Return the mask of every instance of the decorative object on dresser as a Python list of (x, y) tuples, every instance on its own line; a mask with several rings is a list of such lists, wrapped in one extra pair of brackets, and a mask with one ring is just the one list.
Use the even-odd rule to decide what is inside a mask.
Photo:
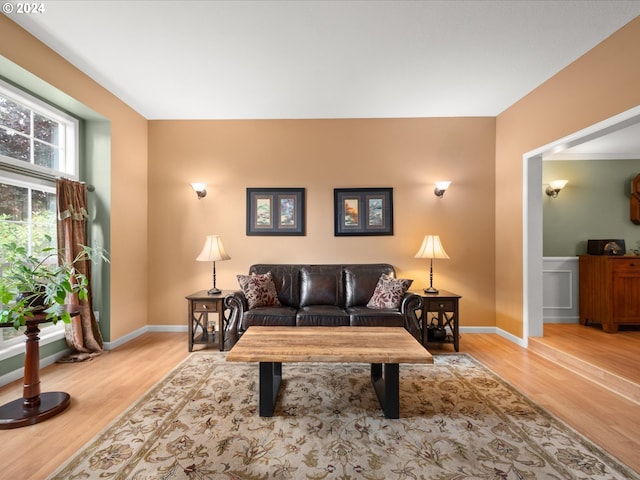
[(360, 236), (393, 235), (394, 230), (393, 223), (393, 188), (351, 188), (347, 189), (334, 189), (334, 236)]
[(420, 342), (421, 330), (416, 312), (422, 307), (422, 298), (418, 295), (406, 293), (411, 283), (409, 279), (397, 279), (393, 266), (386, 264), (335, 264), (315, 265), (293, 264), (259, 264), (250, 266), (249, 275), (239, 275), (239, 282), (244, 289), (226, 297), (225, 306), (231, 310), (228, 331), (231, 345), (233, 342), (232, 336), (242, 333), (252, 326), (379, 326), (404, 327)]
[[(225, 332), (228, 322), (228, 317), (225, 310), (224, 301), (225, 297), (233, 293), (233, 291), (222, 291), (216, 295), (212, 295), (208, 292), (203, 290), (187, 296), (188, 306), (187, 327), (188, 325), (188, 351), (192, 352), (195, 344), (212, 345), (217, 337), (218, 347), (220, 351), (224, 350)], [(217, 328), (216, 330), (214, 320), (209, 317), (210, 314), (217, 314)]]
[(587, 253), (593, 255), (626, 255), (626, 249), (625, 240), (621, 239), (613, 239), (593, 240), (589, 239), (587, 243)]
[(640, 256), (587, 255), (579, 255), (579, 306), (581, 323), (585, 325), (590, 322), (600, 323), (604, 332), (615, 333), (620, 325), (640, 325)]
[(219, 235), (208, 235), (205, 240), (202, 250), (195, 260), (200, 261), (213, 262), (213, 288), (208, 291), (208, 295), (216, 295), (221, 293), (221, 290), (216, 287), (216, 261), (229, 260), (231, 257), (226, 253)]
[(424, 289), (424, 293), (430, 293), (437, 294), (438, 290), (433, 287), (433, 259), (450, 259), (443, 247), (438, 235), (425, 235), (422, 244), (419, 249), (414, 258), (426, 258), (430, 259), (430, 277), (429, 275), (430, 282), (429, 287)]

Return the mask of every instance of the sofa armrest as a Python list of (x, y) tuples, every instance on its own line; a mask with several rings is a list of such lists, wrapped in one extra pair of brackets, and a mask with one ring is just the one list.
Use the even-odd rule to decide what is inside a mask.
[(245, 296), (242, 291), (236, 291), (231, 294), (227, 295), (224, 300), (224, 307), (230, 309), (230, 312), (228, 322), (228, 327), (227, 331), (232, 338), (230, 338), (232, 346), (237, 340), (238, 334), (242, 324), (241, 320), (245, 311), (248, 310), (248, 304)]
[(405, 328), (422, 344), (422, 329), (420, 323), (420, 318), (415, 312), (423, 309), (423, 300), (421, 296), (413, 293), (407, 293), (403, 298), (400, 306), (400, 310), (403, 315)]

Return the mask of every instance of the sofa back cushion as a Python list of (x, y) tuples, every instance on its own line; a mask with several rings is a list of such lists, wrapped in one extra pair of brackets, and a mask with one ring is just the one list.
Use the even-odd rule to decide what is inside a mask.
[(388, 264), (358, 264), (354, 265), (344, 265), (345, 287), (345, 300), (347, 308), (357, 306), (366, 306), (375, 291), (378, 281), (383, 273), (395, 277), (395, 271), (392, 265)]
[(300, 305), (300, 284), (299, 277), (300, 265), (282, 264), (255, 264), (250, 267), (249, 274), (264, 274), (270, 271), (279, 300), (282, 305), (298, 308)]
[(300, 271), (300, 306), (303, 307), (313, 305), (323, 305), (344, 306), (344, 292), (341, 266), (337, 265), (308, 265), (302, 267)]

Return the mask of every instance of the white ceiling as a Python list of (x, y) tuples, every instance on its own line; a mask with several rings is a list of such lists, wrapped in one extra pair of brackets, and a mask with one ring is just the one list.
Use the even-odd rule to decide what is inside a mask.
[(640, 0), (506, 0), (316, 1), (307, 0), (263, 1), (169, 1), (147, 0), (131, 1), (60, 0), (43, 2), (45, 13), (7, 15), (148, 119), (341, 118), (463, 116), (495, 116), (640, 14)]

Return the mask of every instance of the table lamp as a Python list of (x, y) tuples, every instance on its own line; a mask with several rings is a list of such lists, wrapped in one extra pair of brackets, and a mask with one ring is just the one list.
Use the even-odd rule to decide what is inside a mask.
[(219, 235), (208, 235), (205, 240), (202, 250), (195, 260), (198, 261), (204, 261), (213, 262), (213, 288), (208, 291), (208, 295), (220, 294), (221, 290), (216, 287), (216, 261), (229, 260), (231, 257), (226, 253)]
[(433, 276), (433, 269), (432, 267), (434, 258), (443, 259), (449, 259), (449, 258), (441, 243), (438, 235), (425, 235), (425, 236), (419, 250), (415, 256), (415, 258), (430, 258), (430, 282), (429, 287), (424, 289), (425, 293), (437, 294), (438, 290), (434, 288), (432, 284)]

